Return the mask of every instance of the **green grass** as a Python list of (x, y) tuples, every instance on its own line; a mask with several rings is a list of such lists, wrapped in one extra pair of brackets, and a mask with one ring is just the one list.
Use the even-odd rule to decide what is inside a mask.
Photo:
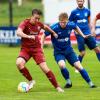
[[(66, 65), (69, 70), (71, 75), (71, 79), (73, 83), (73, 87), (70, 89), (63, 89), (66, 91), (63, 93), (58, 93), (53, 87), (47, 79), (46, 77), (32, 59), (30, 59), (30, 60), (26, 65), (33, 77), (36, 81), (36, 85), (34, 87), (30, 92), (26, 93), (18, 93), (17, 90), (18, 83), (22, 81), (26, 81), (26, 79), (21, 75), (17, 69), (15, 64), (16, 58), (18, 55), (20, 49), (18, 48), (20, 47), (14, 47), (14, 48), (1, 45), (0, 48), (0, 100), (52, 100), (50, 99), (55, 100), (100, 100), (100, 88), (91, 89), (81, 77), (80, 74), (76, 74), (73, 69), (67, 62)], [(96, 58), (95, 53), (94, 53), (91, 51), (87, 50), (87, 54), (84, 59), (83, 64), (85, 68), (89, 73), (94, 83), (99, 87), (100, 85), (100, 65)], [(58, 67), (54, 59), (52, 54), (53, 50), (52, 48), (45, 48), (44, 50), (47, 61), (48, 66), (52, 69), (58, 81), (62, 87), (65, 85), (65, 81), (61, 75)], [(74, 48), (76, 52), (78, 52), (76, 48)]]
[[(31, 0), (23, 0), (23, 5), (19, 7), (18, 8), (17, 2), (13, 2), (13, 25), (16, 26), (24, 19), (31, 16), (31, 13), (32, 9), (37, 8), (43, 10), (43, 7), (41, 3), (39, 2), (38, 2)], [(4, 3), (0, 3), (0, 26), (9, 26), (9, 6), (8, 2)], [(43, 21), (43, 16), (41, 20)]]

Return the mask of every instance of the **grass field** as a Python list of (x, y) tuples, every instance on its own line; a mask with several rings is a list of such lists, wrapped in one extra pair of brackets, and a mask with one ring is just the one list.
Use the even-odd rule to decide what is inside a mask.
[[(63, 93), (58, 93), (53, 87), (47, 79), (46, 77), (41, 71), (37, 65), (35, 65), (35, 63), (32, 59), (25, 65), (29, 67), (30, 72), (35, 80), (36, 80), (36, 84), (32, 90), (30, 92), (26, 93), (18, 93), (17, 91), (17, 87), (18, 83), (22, 81), (26, 81), (25, 79), (18, 71), (15, 64), (16, 58), (18, 54), (19, 50), (19, 47), (11, 48), (13, 47), (4, 46), (0, 46), (0, 100), (52, 100), (50, 99), (55, 100), (100, 100), (100, 88), (91, 89), (81, 77), (80, 74), (76, 74), (73, 69), (67, 62), (66, 65), (69, 70), (71, 75), (71, 79), (73, 83), (73, 87), (70, 89), (63, 89), (66, 91)], [(100, 65), (95, 56), (95, 53), (88, 50), (87, 49), (87, 54), (84, 59), (83, 64), (86, 69), (89, 73), (94, 83), (99, 87), (100, 85)], [(65, 85), (65, 81), (61, 75), (58, 67), (54, 60), (54, 59), (52, 55), (52, 48), (45, 48), (44, 50), (47, 61), (47, 63), (49, 66), (53, 71), (62, 87)], [(75, 50), (77, 53), (76, 49), (75, 47)]]

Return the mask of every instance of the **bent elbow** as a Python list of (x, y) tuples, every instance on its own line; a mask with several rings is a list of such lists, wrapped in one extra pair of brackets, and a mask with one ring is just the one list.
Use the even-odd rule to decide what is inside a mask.
[(20, 36), (20, 33), (18, 29), (16, 32), (17, 36)]

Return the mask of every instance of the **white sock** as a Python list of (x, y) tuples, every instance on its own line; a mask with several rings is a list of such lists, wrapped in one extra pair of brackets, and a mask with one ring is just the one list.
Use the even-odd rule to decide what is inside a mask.
[(94, 85), (91, 80), (89, 83), (90, 86), (93, 86)]
[(69, 79), (67, 79), (67, 83), (70, 84), (71, 84), (71, 80)]

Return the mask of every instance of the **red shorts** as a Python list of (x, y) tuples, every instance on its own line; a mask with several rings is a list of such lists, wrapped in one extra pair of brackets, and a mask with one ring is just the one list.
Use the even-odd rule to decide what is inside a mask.
[(35, 61), (38, 65), (39, 64), (46, 61), (45, 60), (44, 54), (41, 48), (21, 48), (21, 50), (19, 54), (19, 57), (21, 57), (25, 59), (26, 61), (26, 62), (32, 57)]

